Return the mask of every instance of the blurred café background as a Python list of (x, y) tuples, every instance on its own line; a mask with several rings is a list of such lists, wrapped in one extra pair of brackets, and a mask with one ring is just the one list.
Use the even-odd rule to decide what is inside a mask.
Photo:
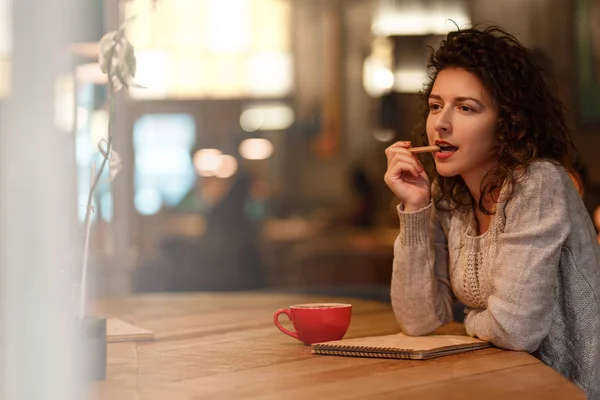
[[(395, 141), (409, 139), (419, 115), (416, 99), (426, 77), (426, 46), (436, 45), (447, 31), (475, 24), (498, 24), (531, 48), (555, 76), (578, 147), (584, 160), (585, 201), (592, 215), (599, 204), (600, 154), (600, 1), (591, 0), (79, 0), (66, 11), (81, 22), (67, 47), (71, 63), (55, 78), (54, 121), (75, 171), (65, 183), (72, 207), (65, 224), (83, 222), (93, 163), (101, 159), (96, 144), (108, 134), (107, 79), (97, 64), (99, 38), (131, 17), (136, 17), (126, 28), (137, 57), (136, 82), (145, 87), (119, 91), (116, 100), (114, 147), (121, 159), (121, 169), (115, 180), (103, 179), (95, 194), (90, 250), (90, 297), (117, 296), (142, 292), (261, 290), (345, 295), (384, 300), (389, 297), (393, 242), (397, 227), (393, 198), (383, 181), (385, 166), (384, 149)], [(0, 93), (3, 99), (11, 95), (11, 37), (10, 0), (0, 0)], [(81, 272), (73, 270), (74, 283)]]

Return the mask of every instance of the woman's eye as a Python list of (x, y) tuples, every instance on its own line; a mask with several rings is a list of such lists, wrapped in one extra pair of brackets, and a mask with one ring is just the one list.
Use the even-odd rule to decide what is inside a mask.
[(463, 106), (465, 105), (461, 106), (460, 107), (461, 111), (466, 112), (471, 112), (474, 110), (468, 106)]
[(430, 104), (429, 107), (430, 110), (433, 111), (439, 110), (442, 107), (438, 104)]

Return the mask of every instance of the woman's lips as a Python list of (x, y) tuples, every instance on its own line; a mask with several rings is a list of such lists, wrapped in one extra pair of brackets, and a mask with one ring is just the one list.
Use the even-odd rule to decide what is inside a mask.
[(458, 149), (458, 148), (452, 146), (450, 150), (442, 150), (435, 152), (435, 155), (436, 159), (443, 160), (450, 158)]

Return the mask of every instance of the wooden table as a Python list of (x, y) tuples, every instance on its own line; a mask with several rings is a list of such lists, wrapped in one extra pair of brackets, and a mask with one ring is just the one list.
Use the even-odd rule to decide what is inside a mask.
[(405, 399), (585, 399), (584, 393), (552, 369), (526, 353), (506, 351), (494, 348), (424, 361), (393, 360), (312, 355), (309, 347), (282, 333), (273, 325), (272, 316), (274, 311), (292, 304), (318, 301), (335, 302), (351, 302), (354, 306), (351, 326), (346, 337), (390, 334), (398, 331), (390, 305), (362, 300), (245, 292), (237, 293), (158, 294), (103, 301), (100, 308), (105, 316), (116, 317), (154, 331), (157, 341), (108, 344), (107, 380), (89, 384), (85, 389), (89, 399), (131, 400), (176, 399)]

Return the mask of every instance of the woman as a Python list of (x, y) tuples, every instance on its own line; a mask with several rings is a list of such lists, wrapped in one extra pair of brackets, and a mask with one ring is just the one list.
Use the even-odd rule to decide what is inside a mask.
[(600, 251), (589, 215), (569, 174), (575, 171), (577, 156), (565, 123), (564, 108), (551, 89), (544, 71), (535, 62), (528, 51), (515, 38), (498, 28), (488, 28), (483, 30), (469, 29), (450, 33), (429, 59), (430, 81), (423, 92), (427, 106), (423, 116), (425, 128), (420, 141), (441, 147), (433, 156), (435, 168), (428, 172), (410, 150), (411, 142), (397, 142), (385, 150), (389, 165), (384, 180), (400, 201), (398, 208), (400, 231), (395, 243), (391, 294), (393, 307), (401, 329), (409, 335), (425, 335), (452, 319), (452, 303), (455, 296), (465, 305), (465, 327), (468, 334), (488, 341), (501, 348), (530, 352), (580, 386), (591, 399), (600, 399)]

